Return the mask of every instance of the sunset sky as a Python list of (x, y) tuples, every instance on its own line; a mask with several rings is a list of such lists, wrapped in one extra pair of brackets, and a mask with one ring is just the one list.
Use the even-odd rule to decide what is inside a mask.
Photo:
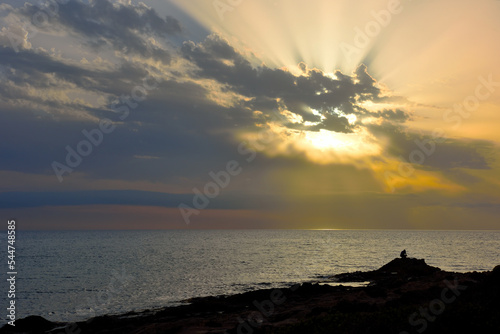
[(0, 3), (0, 217), (17, 219), (19, 229), (170, 229), (241, 228), (370, 229), (499, 229), (500, 223), (500, 0), (357, 0), (225, 0), (87, 1), (47, 0), (23, 2), (11, 0)]

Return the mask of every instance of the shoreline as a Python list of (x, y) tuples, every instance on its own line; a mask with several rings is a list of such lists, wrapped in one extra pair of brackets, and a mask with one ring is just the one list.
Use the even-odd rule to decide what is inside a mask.
[[(475, 332), (500, 332), (500, 265), (490, 271), (462, 273), (449, 272), (427, 265), (424, 260), (399, 258), (391, 261), (377, 270), (339, 274), (315, 283), (303, 283), (280, 289), (262, 289), (233, 295), (190, 298), (190, 304), (116, 315), (104, 315), (77, 322), (52, 322), (38, 316), (31, 316), (17, 320), (14, 327), (5, 324), (0, 330), (0, 334), (15, 333), (132, 333), (137, 334), (160, 333), (315, 333), (356, 333), (370, 329), (370, 333), (420, 333), (467, 332), (466, 327)], [(372, 282), (366, 286), (353, 287), (342, 284), (350, 282)]]

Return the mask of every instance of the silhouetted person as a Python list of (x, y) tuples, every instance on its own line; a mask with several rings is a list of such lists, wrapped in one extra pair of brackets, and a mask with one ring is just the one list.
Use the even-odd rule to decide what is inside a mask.
[(400, 253), (400, 257), (404, 259), (408, 257), (407, 256), (406, 250), (404, 250)]

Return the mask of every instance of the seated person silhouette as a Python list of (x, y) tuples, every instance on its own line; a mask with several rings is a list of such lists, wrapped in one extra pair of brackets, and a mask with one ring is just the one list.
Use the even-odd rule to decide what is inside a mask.
[(408, 257), (407, 256), (406, 250), (404, 250), (400, 253), (400, 257), (404, 259)]

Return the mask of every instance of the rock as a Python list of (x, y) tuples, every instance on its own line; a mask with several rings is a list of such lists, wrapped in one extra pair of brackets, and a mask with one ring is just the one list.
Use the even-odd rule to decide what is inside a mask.
[(17, 333), (25, 333), (29, 334), (34, 333), (42, 333), (51, 330), (59, 325), (50, 321), (40, 316), (28, 316), (28, 317), (16, 320), (15, 322), (15, 326), (6, 325), (0, 329), (0, 334)]
[(404, 258), (396, 258), (374, 272), (382, 273), (391, 272), (396, 272), (400, 275), (409, 277), (412, 276), (424, 276), (429, 275), (441, 270), (439, 268), (427, 265), (424, 259)]
[(408, 281), (409, 278), (412, 278), (431, 275), (442, 270), (439, 268), (427, 265), (424, 259), (404, 258), (396, 258), (377, 270), (365, 272), (358, 272), (341, 274), (333, 276), (333, 279), (338, 282), (355, 282), (368, 281), (377, 282), (390, 280), (391, 281)]
[[(424, 307), (429, 308), (443, 297), (443, 289), (450, 284), (466, 286), (454, 300), (446, 303), (446, 313), (436, 316), (425, 333), (500, 333), (500, 266), (496, 266), (492, 271), (481, 273), (452, 273), (427, 265), (424, 260), (396, 258), (375, 271), (338, 274), (339, 281), (347, 282), (353, 279), (375, 282), (367, 287), (341, 287), (306, 283), (289, 288), (256, 290), (240, 294), (221, 297), (205, 297), (194, 299), (191, 304), (140, 313), (96, 317), (76, 324), (51, 322), (41, 317), (33, 316), (17, 320), (16, 327), (6, 326), (0, 329), (0, 334), (21, 333), (31, 334), (35, 333), (56, 334), (67, 332), (66, 328), (76, 325), (77, 329), (71, 333), (109, 334), (200, 333), (267, 333), (276, 332), (289, 334), (306, 333), (311, 334), (334, 333), (398, 333), (404, 330), (415, 333), (418, 329), (407, 319)], [(252, 327), (256, 319), (263, 319), (262, 324)], [(273, 299), (278, 290), (280, 299)], [(446, 298), (453, 296), (448, 290)]]

